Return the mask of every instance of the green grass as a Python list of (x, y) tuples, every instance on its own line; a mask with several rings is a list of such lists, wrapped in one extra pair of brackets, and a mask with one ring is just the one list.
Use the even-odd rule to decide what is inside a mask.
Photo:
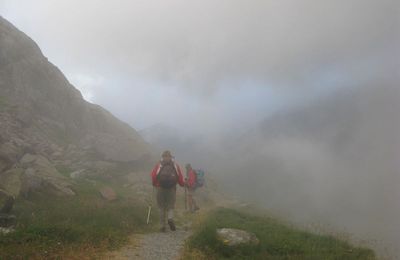
[(71, 258), (78, 259), (81, 251), (82, 258), (91, 254), (113, 249), (125, 244), (130, 234), (147, 232), (153, 228), (145, 224), (146, 205), (120, 195), (116, 201), (108, 202), (100, 198), (98, 191), (99, 184), (95, 185), (85, 181), (76, 184), (75, 189), (77, 196), (66, 198), (49, 197), (44, 195), (37, 195), (29, 200), (18, 199), (15, 206), (14, 213), (18, 218), (18, 225), (15, 233), (7, 235), (0, 235), (0, 259), (43, 259), (50, 258), (61, 259)]
[[(354, 247), (347, 243), (331, 236), (318, 235), (299, 230), (281, 223), (269, 217), (251, 215), (237, 210), (220, 208), (215, 210), (208, 214), (206, 218), (196, 225), (194, 233), (188, 243), (184, 258), (189, 259), (195, 257), (199, 259), (288, 259), (375, 259), (374, 252), (368, 249)], [(260, 244), (256, 246), (246, 246), (228, 247), (218, 240), (216, 234), (216, 228), (236, 228), (246, 230), (254, 233), (260, 239)]]

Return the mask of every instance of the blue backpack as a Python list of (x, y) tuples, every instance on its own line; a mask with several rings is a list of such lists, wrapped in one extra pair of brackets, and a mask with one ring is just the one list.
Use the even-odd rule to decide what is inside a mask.
[(199, 170), (194, 170), (196, 174), (196, 188), (203, 187), (205, 183), (205, 174), (203, 170), (201, 169), (197, 169)]

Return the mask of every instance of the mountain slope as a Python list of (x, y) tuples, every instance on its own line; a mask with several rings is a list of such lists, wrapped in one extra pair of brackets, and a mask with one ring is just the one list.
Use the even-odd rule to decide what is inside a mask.
[[(46, 164), (47, 172), (57, 173), (53, 166), (57, 164), (67, 166), (72, 169), (90, 168), (100, 161), (119, 162), (139, 162), (149, 157), (151, 148), (134, 129), (119, 120), (110, 113), (101, 107), (87, 102), (83, 99), (81, 93), (71, 85), (59, 69), (48, 61), (35, 42), (0, 16), (0, 166), (0, 176), (3, 180), (2, 188), (7, 189), (4, 180), (12, 178), (15, 183), (15, 169), (19, 168), (18, 173), (23, 180), (28, 175), (36, 176), (43, 172), (35, 166), (37, 158)], [(27, 163), (21, 163), (22, 158), (27, 154), (34, 157)], [(62, 176), (56, 174), (58, 180), (63, 180)], [(30, 174), (25, 171), (33, 167)]]

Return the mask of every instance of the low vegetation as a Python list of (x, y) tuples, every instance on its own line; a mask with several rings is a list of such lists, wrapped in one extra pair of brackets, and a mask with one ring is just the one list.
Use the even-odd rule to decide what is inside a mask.
[[(0, 235), (0, 259), (90, 259), (102, 257), (105, 252), (116, 249), (129, 242), (129, 236), (134, 233), (144, 233), (156, 231), (158, 222), (156, 213), (152, 214), (151, 225), (146, 225), (147, 204), (135, 196), (129, 188), (117, 183), (104, 182), (104, 180), (78, 180), (74, 187), (77, 196), (69, 197), (49, 197), (43, 194), (36, 194), (28, 199), (21, 198), (17, 200), (13, 213), (18, 217), (18, 224), (15, 232), (7, 235)], [(375, 259), (374, 252), (368, 249), (353, 247), (348, 243), (329, 236), (316, 235), (293, 228), (271, 218), (247, 213), (240, 210), (220, 208), (208, 210), (203, 210), (196, 214), (192, 214), (181, 212), (177, 215), (177, 224), (193, 222), (193, 234), (188, 241), (182, 259), (364, 259)], [(260, 239), (260, 244), (255, 246), (228, 247), (216, 238), (216, 229), (222, 227), (243, 229), (254, 233)], [(109, 202), (100, 197), (98, 190), (104, 186), (112, 187), (118, 194), (117, 200)], [(178, 196), (177, 207), (183, 209), (182, 190)], [(59, 169), (61, 173), (67, 176), (70, 169)], [(202, 206), (213, 207), (204, 201)]]
[[(244, 212), (232, 209), (219, 208), (211, 212), (195, 225), (194, 229), (194, 233), (189, 240), (184, 254), (183, 259), (292, 259), (375, 259), (374, 252), (369, 249), (353, 247), (349, 243), (330, 236), (319, 235), (313, 234), (288, 226), (268, 217), (252, 215)], [(254, 245), (230, 247), (217, 239), (216, 232), (216, 228), (237, 228), (252, 232), (258, 237), (260, 241), (259, 245)]]
[(120, 188), (114, 187), (119, 195), (117, 200), (109, 202), (101, 198), (98, 192), (99, 182), (80, 181), (75, 188), (77, 195), (73, 197), (63, 198), (50, 198), (44, 195), (37, 194), (27, 200), (21, 198), (17, 200), (13, 214), (18, 216), (18, 225), (14, 233), (6, 235), (0, 235), (0, 259), (81, 259), (90, 258), (105, 251), (116, 248), (126, 243), (129, 235), (134, 232), (139, 233), (151, 231), (152, 227), (145, 224), (145, 218), (146, 206), (137, 200), (133, 200), (126, 196), (127, 191)]

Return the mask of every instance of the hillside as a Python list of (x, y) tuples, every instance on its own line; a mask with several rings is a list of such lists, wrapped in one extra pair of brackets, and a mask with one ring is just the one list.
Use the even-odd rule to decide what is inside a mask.
[(106, 169), (115, 168), (117, 163), (141, 163), (150, 157), (150, 147), (133, 128), (122, 122), (100, 106), (86, 102), (79, 91), (71, 85), (60, 70), (48, 61), (34, 41), (0, 16), (0, 175), (0, 188), (16, 196), (22, 191), (25, 195), (34, 190), (41, 190), (44, 186), (48, 190), (55, 190), (57, 194), (73, 195), (68, 180), (54, 167), (95, 174), (99, 174)]
[[(226, 150), (232, 151), (226, 157), (231, 163), (227, 166), (219, 168), (221, 172), (229, 173), (232, 181), (226, 184), (232, 192), (292, 219), (304, 223), (320, 223), (324, 226), (346, 231), (358, 239), (374, 241), (374, 246), (385, 255), (389, 250), (391, 255), (398, 255), (397, 242), (399, 238), (399, 221), (400, 213), (397, 206), (399, 175), (397, 155), (399, 154), (400, 140), (398, 136), (400, 129), (400, 121), (398, 116), (400, 95), (398, 87), (383, 80), (362, 87), (341, 91), (327, 98), (277, 114), (267, 119), (247, 134), (231, 144)], [(252, 173), (250, 177), (243, 172)], [(242, 154), (238, 159), (236, 154)]]

